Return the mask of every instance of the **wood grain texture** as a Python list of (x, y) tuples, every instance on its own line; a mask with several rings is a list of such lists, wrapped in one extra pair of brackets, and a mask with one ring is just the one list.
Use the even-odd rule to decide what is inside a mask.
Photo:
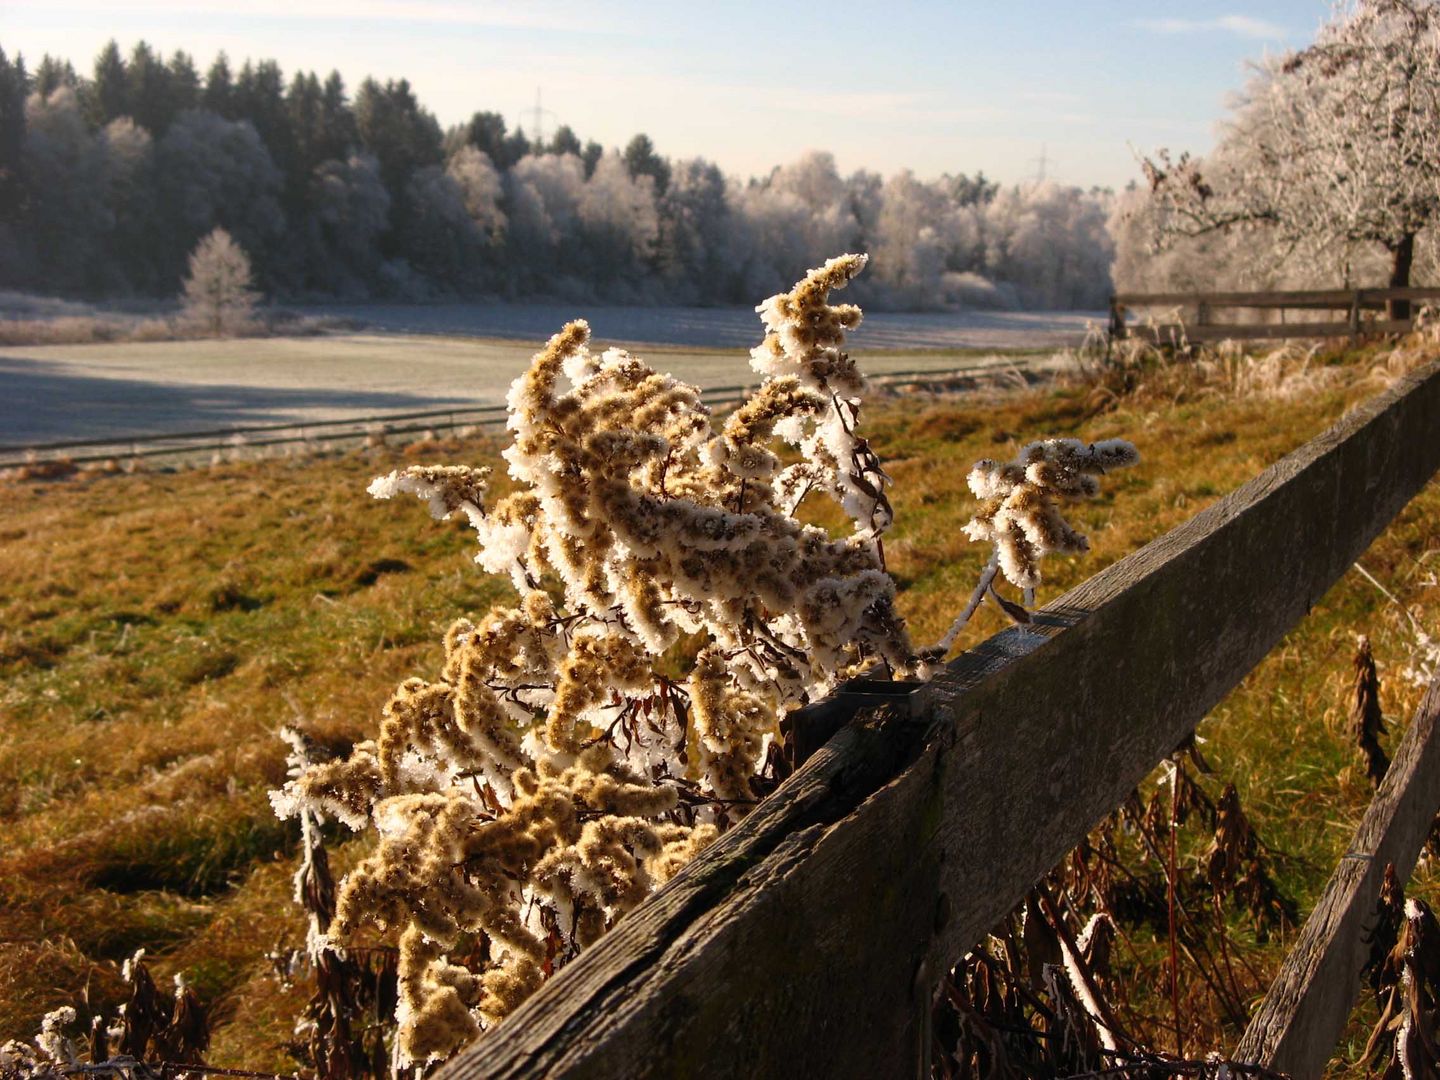
[(1363, 308), (1382, 308), (1389, 299), (1425, 300), (1440, 299), (1440, 288), (1409, 287), (1389, 289), (1275, 291), (1271, 292), (1208, 292), (1165, 294), (1117, 294), (1112, 301), (1123, 307), (1168, 306), (1193, 306), (1204, 304), (1213, 307), (1303, 309), (1346, 309), (1358, 298)]
[(936, 977), (970, 948), (1226, 694), (1312, 606), (1440, 466), (1440, 366), (1430, 364), (1183, 526), (1104, 571), (1021, 626), (998, 635), (956, 661), (922, 692), (922, 708), (883, 706), (845, 727), (754, 813), (541, 990), (497, 1031), (476, 1043), (442, 1070), (443, 1077), (910, 1077), (925, 1068), (929, 996)]
[(1413, 324), (1408, 320), (1373, 320), (1359, 322), (1358, 331), (1347, 321), (1292, 323), (1244, 324), (1209, 323), (1205, 324), (1128, 324), (1124, 337), (1166, 344), (1177, 341), (1200, 342), (1228, 340), (1253, 340), (1345, 337), (1354, 334), (1397, 334), (1407, 332)]
[(1340, 863), (1236, 1050), (1235, 1060), (1264, 1065), (1302, 1080), (1321, 1077), (1355, 1003), (1368, 948), (1365, 937), (1373, 925), (1386, 863), (1393, 864), (1399, 881), (1406, 881), (1413, 869), (1440, 804), (1440, 688), (1439, 677), (1430, 686), (1375, 797), (1366, 812), (1348, 851)]
[[(1434, 365), (1377, 399), (1173, 532), (1102, 572), (1045, 609), (1031, 629), (1014, 628), (956, 663), (932, 688), (934, 709), (954, 711), (959, 744), (948, 769), (944, 880), (956, 918), (937, 944), (937, 966), (964, 951), (1163, 759), (1320, 598), (1440, 466), (1440, 375)], [(1007, 638), (1033, 637), (1039, 631), (1050, 640), (1001, 666), (987, 661), (987, 650)]]

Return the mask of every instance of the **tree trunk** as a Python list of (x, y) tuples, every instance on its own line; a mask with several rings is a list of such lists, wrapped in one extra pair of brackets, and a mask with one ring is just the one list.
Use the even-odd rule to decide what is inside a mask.
[[(1389, 287), (1394, 288), (1404, 288), (1409, 287), (1414, 254), (1415, 233), (1406, 233), (1391, 251), (1393, 259)], [(1393, 320), (1406, 320), (1410, 318), (1410, 300), (1393, 299), (1387, 302), (1387, 318)]]

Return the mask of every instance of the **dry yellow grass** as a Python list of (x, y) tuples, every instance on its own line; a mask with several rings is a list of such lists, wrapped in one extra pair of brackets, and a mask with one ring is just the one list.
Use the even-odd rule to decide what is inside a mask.
[[(295, 718), (338, 747), (374, 728), (380, 706), (399, 679), (436, 670), (441, 634), (452, 617), (484, 611), (507, 587), (479, 574), (459, 524), (431, 524), (416, 505), (370, 502), (363, 490), (370, 477), (395, 467), (398, 452), (384, 448), (306, 463), (267, 462), (182, 473), (99, 477), (0, 486), (0, 831), (0, 1038), (29, 1036), (42, 1012), (87, 993), (93, 1009), (116, 1005), (115, 963), (137, 947), (150, 949), (160, 973), (184, 969), (216, 1013), (216, 1064), (292, 1070), (284, 1047), (304, 991), (280, 991), (264, 955), (278, 943), (298, 944), (303, 928), (288, 896), (294, 836), (271, 815), (264, 794), (284, 773), (276, 727)], [(1108, 479), (1099, 498), (1075, 509), (1075, 521), (1092, 538), (1091, 556), (1049, 562), (1041, 602), (1183, 521), (1310, 437), (1375, 388), (1366, 356), (1294, 396), (1238, 397), (1188, 371), (1148, 370), (1140, 392), (1117, 398), (1090, 384), (991, 399), (879, 400), (864, 420), (893, 476), (897, 522), (886, 548), (918, 640), (937, 639), (970, 590), (985, 556), (959, 532), (972, 507), (963, 476), (976, 458), (1012, 456), (1020, 443), (1043, 436), (1128, 437), (1141, 449), (1142, 465)], [(1370, 584), (1348, 575), (1206, 724), (1207, 752), (1221, 778), (1233, 779), (1264, 840), (1281, 852), (1285, 887), (1309, 906), (1370, 797), (1342, 731), (1353, 632), (1370, 634), (1384, 679), (1404, 659), (1405, 630)], [(1432, 484), (1366, 555), (1365, 566), (1434, 624), (1440, 613), (1437, 561), (1440, 494)], [(496, 447), (475, 441), (409, 449), (410, 459), (497, 464)], [(1393, 719), (1407, 715), (1419, 692), (1388, 677), (1382, 704)], [(966, 635), (970, 642), (1000, 628), (999, 616), (986, 607)], [(1252, 946), (1257, 968), (1269, 971), (1280, 952)]]

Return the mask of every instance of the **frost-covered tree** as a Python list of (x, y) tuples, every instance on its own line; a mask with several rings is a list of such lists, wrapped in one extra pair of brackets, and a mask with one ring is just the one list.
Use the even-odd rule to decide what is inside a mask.
[(1433, 0), (1358, 0), (1326, 25), (1312, 46), (1265, 63), (1235, 111), (1216, 150), (1204, 161), (1183, 155), (1174, 160), (1163, 151), (1145, 164), (1156, 207), (1154, 223), (1158, 242), (1228, 230), (1249, 230), (1265, 240), (1273, 260), (1322, 260), (1340, 274), (1367, 248), (1384, 250), (1389, 265), (1388, 284), (1400, 287), (1410, 284), (1418, 241), (1440, 214), (1440, 11)]
[(182, 302), (185, 320), (199, 329), (216, 336), (230, 336), (240, 333), (252, 323), (257, 296), (254, 290), (250, 261), (245, 252), (223, 228), (216, 228), (201, 240), (189, 258), (189, 272), (183, 286)]
[(468, 217), (491, 244), (498, 243), (503, 236), (506, 224), (506, 216), (502, 206), (504, 191), (502, 177), (486, 153), (473, 146), (467, 145), (462, 147), (449, 158), (445, 171), (457, 186)]
[(85, 289), (92, 283), (92, 275), (103, 259), (102, 241), (113, 223), (111, 209), (105, 204), (106, 170), (104, 148), (89, 131), (76, 92), (64, 85), (46, 97), (32, 93), (26, 102), (26, 129), (22, 163), (28, 191), (25, 222), (28, 227), (36, 276), (44, 286), (64, 290)]
[(909, 307), (928, 307), (938, 303), (948, 255), (954, 246), (957, 229), (958, 210), (937, 187), (920, 182), (909, 170), (903, 170), (885, 183), (881, 191), (871, 245), (877, 281), (889, 288), (893, 303)]
[(577, 268), (562, 257), (563, 251), (575, 241), (578, 227), (579, 205), (585, 183), (584, 167), (580, 159), (568, 154), (524, 155), (506, 174), (506, 201), (509, 208), (509, 244), (510, 288), (521, 294), (543, 290), (573, 291)]
[(158, 197), (166, 208), (171, 240), (164, 257), (173, 261), (170, 281), (178, 278), (180, 261), (198, 238), (219, 225), (228, 230), (247, 251), (261, 252), (284, 232), (285, 222), (279, 201), (282, 177), (250, 121), (230, 121), (205, 110), (192, 110), (179, 116), (156, 145)]
[[(467, 192), (454, 173), (438, 166), (427, 166), (412, 173), (406, 196), (411, 215), (404, 234), (402, 251), (416, 271), (430, 279), (438, 288), (450, 293), (463, 293), (480, 287), (489, 238), (469, 209), (472, 203), (493, 222), (498, 209), (483, 190)], [(483, 175), (473, 170), (462, 175), (483, 185)]]
[(344, 160), (329, 160), (316, 167), (308, 200), (313, 208), (311, 221), (318, 249), (314, 277), (318, 287), (339, 295), (363, 296), (381, 267), (378, 240), (387, 227), (391, 199), (380, 178), (377, 161), (369, 155), (355, 154)]
[(1014, 284), (1024, 305), (1036, 308), (1097, 309), (1105, 307), (1111, 288), (1109, 269), (1113, 251), (1106, 225), (1109, 212), (1109, 199), (1051, 182), (1002, 190), (985, 207), (987, 237), (986, 268), (995, 280)]
[(104, 239), (107, 252), (102, 270), (107, 291), (155, 291), (161, 288), (163, 267), (156, 260), (153, 239), (160, 230), (162, 209), (155, 199), (155, 148), (151, 133), (126, 116), (109, 123), (96, 137), (103, 158), (104, 178), (104, 201), (110, 215), (110, 226)]
[(602, 158), (585, 184), (577, 208), (582, 235), (590, 258), (589, 276), (599, 283), (613, 283), (606, 295), (615, 296), (614, 286), (636, 281), (646, 276), (658, 234), (655, 192), (655, 182), (649, 173), (630, 173), (620, 155), (611, 152)]
[[(405, 80), (363, 81), (352, 109), (342, 78), (297, 71), (287, 84), (274, 60), (245, 60), (235, 72), (221, 53), (201, 80), (187, 53), (165, 57), (142, 42), (125, 54), (112, 42), (96, 58), (92, 80), (47, 56), (33, 83), (19, 65), (0, 58), (0, 274), (15, 286), (101, 293), (173, 293), (189, 250), (209, 229), (223, 225), (251, 255), (266, 292), (298, 298), (329, 294), (358, 298), (377, 289), (395, 296), (503, 294), (518, 299), (544, 296), (629, 302), (741, 303), (776, 290), (838, 248), (872, 252), (871, 279), (856, 284), (856, 297), (879, 309), (1078, 303), (1077, 274), (1101, 282), (1109, 248), (1090, 231), (1099, 195), (1069, 191), (1045, 208), (1010, 197), (994, 209), (996, 187), (981, 176), (841, 175), (831, 154), (812, 150), (758, 180), (729, 177), (704, 160), (672, 163), (642, 134), (611, 153), (565, 127), (536, 145), (495, 113), (480, 112), (443, 135)], [(22, 106), (26, 85), (39, 92), (35, 137), (28, 136)]]

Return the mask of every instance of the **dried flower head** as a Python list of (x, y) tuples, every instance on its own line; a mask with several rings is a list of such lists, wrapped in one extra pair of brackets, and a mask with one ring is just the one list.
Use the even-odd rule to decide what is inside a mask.
[(969, 486), (982, 505), (963, 529), (972, 540), (994, 544), (1000, 570), (1016, 587), (1032, 591), (1040, 582), (1040, 560), (1050, 553), (1080, 554), (1088, 551), (1088, 540), (1074, 529), (1061, 513), (1062, 505), (1094, 496), (1099, 490), (1097, 477), (1115, 469), (1132, 466), (1140, 460), (1136, 448), (1126, 440), (1112, 439), (1089, 444), (1073, 439), (1050, 439), (1024, 445), (1014, 462), (1003, 463), (985, 459), (975, 464), (968, 477)]
[[(376, 738), (356, 745), (346, 760), (305, 765), (272, 801), (284, 817), (324, 813), (377, 836), (374, 850), (339, 883), (329, 926), (315, 929), (315, 953), (369, 924), (398, 933), (398, 1060), (411, 1065), (440, 1059), (512, 1011), (547, 976), (678, 871), (748, 804), (783, 712), (827, 693), (842, 678), (882, 660), (901, 673), (922, 667), (894, 605), (895, 583), (884, 570), (878, 539), (891, 520), (884, 472), (857, 428), (862, 379), (842, 345), (861, 313), (827, 299), (864, 267), (864, 256), (836, 258), (760, 308), (768, 333), (752, 359), (766, 380), (717, 432), (697, 390), (620, 349), (591, 353), (587, 324), (574, 321), (552, 338), (510, 390), (506, 461), (517, 490), (490, 505), (486, 470), (416, 465), (377, 479), (368, 489), (374, 496), (417, 495), (437, 518), (462, 512), (479, 537), (481, 567), (511, 579), (520, 601), (450, 627), (439, 679), (406, 679), (386, 705)], [(812, 493), (836, 499), (854, 525), (839, 539), (796, 518), (796, 510)], [(797, 449), (800, 461), (781, 469), (780, 444)], [(659, 674), (661, 659), (686, 671), (682, 679)]]

